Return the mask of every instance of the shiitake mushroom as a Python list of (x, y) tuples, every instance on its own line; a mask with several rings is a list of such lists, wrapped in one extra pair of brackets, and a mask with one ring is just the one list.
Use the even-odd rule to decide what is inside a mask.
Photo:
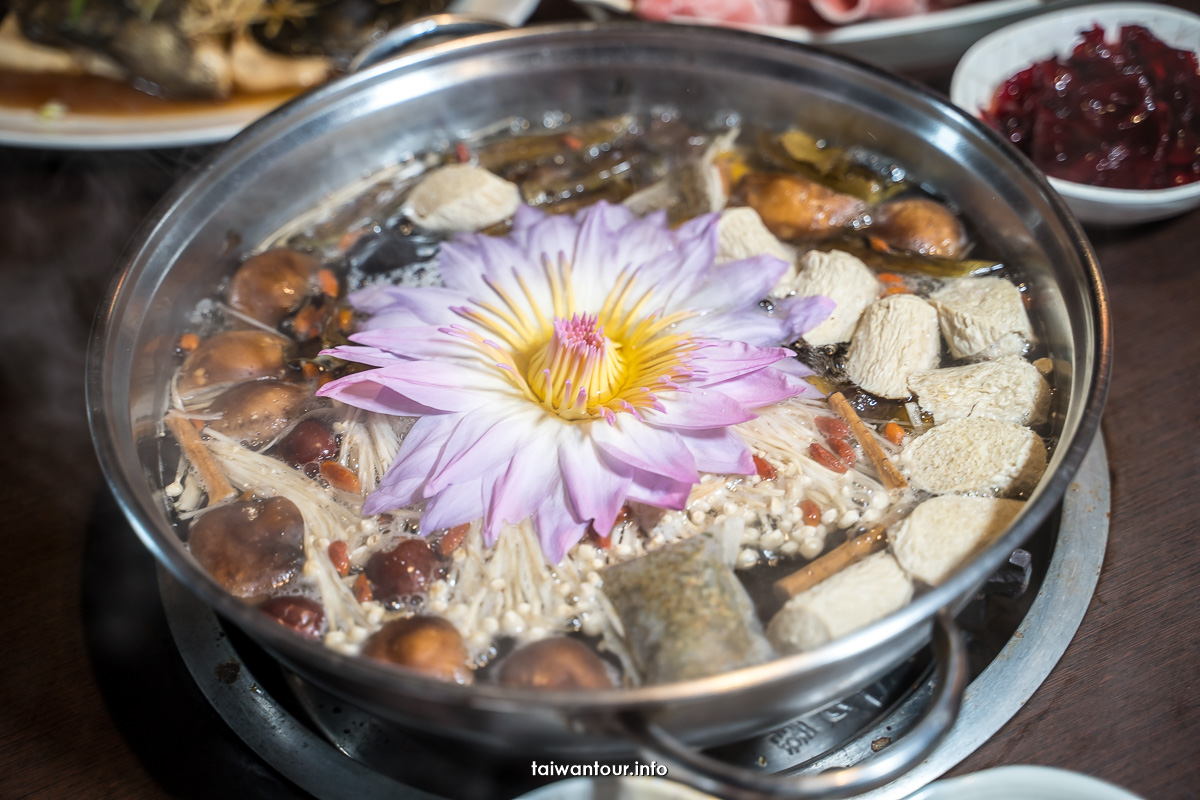
[(613, 681), (607, 665), (590, 647), (576, 639), (565, 637), (551, 637), (522, 646), (505, 658), (498, 668), (498, 681), (504, 686), (558, 690), (613, 688)]
[(390, 621), (364, 643), (362, 653), (367, 657), (405, 667), (437, 679), (462, 684), (472, 683), (474, 674), (467, 666), (468, 653), (462, 636), (452, 623), (442, 618), (429, 616), (415, 616)]
[(307, 638), (320, 639), (325, 629), (325, 614), (321, 604), (309, 598), (296, 595), (271, 597), (258, 608), (265, 613), (286, 627)]
[(780, 173), (749, 173), (739, 182), (737, 192), (742, 201), (757, 211), (767, 228), (778, 237), (788, 239), (828, 233), (851, 224), (864, 213), (866, 206), (862, 200), (847, 194), (842, 194), (819, 183), (796, 174)]
[(309, 280), (319, 266), (319, 262), (313, 256), (293, 250), (281, 248), (267, 251), (247, 259), (236, 271), (228, 287), (227, 300), (231, 307), (266, 325), (274, 327), (289, 313), (298, 307), (307, 292)]
[(276, 497), (261, 501), (249, 500), (216, 507), (193, 520), (189, 529), (188, 546), (194, 558), (213, 578), (232, 594), (241, 597), (259, 597), (287, 583), (298, 571), (303, 561), (303, 542), (304, 520), (296, 505), (285, 497)]
[(217, 397), (207, 409), (221, 415), (208, 423), (211, 428), (252, 448), (261, 446), (285, 430), (292, 420), (301, 414), (310, 401), (310, 390), (305, 386), (277, 380), (261, 380), (236, 386)]
[(299, 467), (336, 458), (339, 446), (336, 435), (328, 423), (321, 419), (310, 418), (301, 421), (282, 437), (274, 449), (275, 454), (295, 467)]
[(927, 198), (913, 197), (884, 203), (871, 212), (872, 223), (869, 231), (895, 249), (908, 251), (923, 255), (940, 256), (956, 258), (963, 252), (967, 243), (966, 232), (960, 220), (946, 206)]
[(445, 563), (424, 539), (405, 539), (390, 550), (376, 552), (367, 561), (364, 572), (370, 583), (374, 598), (385, 603), (392, 602), (408, 596), (424, 593), (430, 584), (445, 575)]
[(187, 356), (180, 370), (178, 389), (185, 398), (203, 388), (266, 378), (278, 378), (283, 376), (286, 370), (285, 360), (290, 356), (290, 343), (285, 338), (263, 331), (226, 331), (206, 338)]

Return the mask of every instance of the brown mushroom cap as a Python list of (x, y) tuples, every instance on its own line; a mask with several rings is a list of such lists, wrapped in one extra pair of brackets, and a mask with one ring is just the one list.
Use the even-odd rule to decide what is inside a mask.
[(872, 212), (871, 232), (882, 239), (892, 247), (921, 254), (956, 258), (961, 254), (967, 243), (966, 233), (959, 219), (942, 204), (926, 198), (908, 198), (882, 204)]
[(301, 421), (281, 439), (274, 449), (279, 457), (296, 467), (336, 458), (338, 451), (337, 437), (328, 423), (320, 419), (310, 418)]
[(325, 630), (325, 614), (321, 604), (309, 598), (301, 596), (281, 596), (268, 599), (259, 609), (275, 619), (281, 624), (310, 639), (320, 639)]
[(205, 387), (260, 379), (281, 377), (285, 371), (285, 361), (290, 349), (290, 343), (283, 337), (262, 331), (226, 331), (204, 339), (188, 356), (181, 367), (178, 387), (184, 398)]
[(605, 662), (589, 647), (576, 639), (565, 637), (554, 637), (524, 645), (505, 658), (499, 667), (498, 680), (504, 686), (560, 690), (613, 688), (613, 682)]
[(222, 415), (208, 423), (211, 428), (229, 437), (243, 442), (250, 447), (258, 447), (280, 434), (291, 422), (303, 412), (311, 398), (307, 387), (276, 380), (262, 380), (236, 386), (222, 394), (210, 404), (208, 410)]
[(388, 622), (364, 643), (362, 653), (367, 657), (405, 667), (440, 680), (464, 684), (473, 682), (473, 672), (466, 664), (468, 655), (463, 638), (453, 624), (439, 617), (416, 616)]
[(866, 205), (856, 197), (838, 192), (821, 184), (798, 175), (782, 173), (749, 173), (738, 183), (738, 193), (745, 203), (756, 210), (768, 229), (777, 236), (787, 240), (808, 235), (828, 233), (848, 225), (865, 211)]
[(188, 544), (193, 556), (213, 578), (231, 593), (240, 597), (261, 596), (286, 583), (297, 573), (303, 561), (303, 543), (304, 520), (295, 504), (282, 496), (260, 501), (243, 501), (217, 507), (196, 518), (190, 526)]
[(370, 582), (374, 598), (383, 602), (387, 602), (408, 596), (425, 593), (430, 583), (445, 575), (445, 563), (424, 539), (405, 539), (388, 551), (375, 552), (368, 560), (364, 572)]
[(295, 309), (306, 294), (310, 277), (320, 264), (313, 256), (288, 249), (275, 249), (253, 256), (242, 264), (235, 273), (228, 287), (227, 300), (231, 307), (273, 328), (291, 311)]

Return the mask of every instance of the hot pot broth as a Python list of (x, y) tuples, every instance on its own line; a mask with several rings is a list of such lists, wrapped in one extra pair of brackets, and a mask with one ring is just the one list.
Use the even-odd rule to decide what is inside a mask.
[[(372, 177), (270, 237), (194, 315), (192, 329), (182, 334), (167, 426), (184, 455), (166, 492), (196, 559), (219, 583), (292, 629), (339, 651), (390, 661), (444, 680), (569, 689), (667, 682), (717, 673), (816, 646), (888, 614), (951, 572), (1005, 529), (1045, 468), (1044, 424), (1050, 396), (1016, 270), (989, 260), (966, 223), (880, 155), (819, 141), (799, 130), (763, 131), (731, 121), (701, 129), (666, 113), (576, 124), (563, 114), (547, 114), (543, 133), (516, 119)], [(610, 530), (590, 529), (558, 559), (549, 557), (535, 519), (506, 520), (495, 542), (486, 541), (484, 519), (422, 531), (423, 502), (363, 516), (364, 501), (380, 488), (416, 424), (414, 415), (381, 413), (315, 395), (370, 368), (329, 353), (372, 325), (372, 312), (351, 305), (347, 294), (372, 287), (441, 288), (440, 251), (456, 229), (498, 238), (520, 235), (515, 205), (555, 215), (588, 215), (601, 203), (622, 204), (637, 216), (662, 212), (676, 232), (715, 211), (716, 256), (729, 263), (766, 253), (790, 266), (756, 301), (756, 314), (778, 318), (797, 297), (832, 295), (836, 303), (800, 336), (777, 341), (811, 369), (809, 396), (786, 396), (730, 427), (753, 455), (749, 474), (700, 473), (681, 510), (625, 501)], [(440, 175), (458, 175), (445, 198), (427, 190)], [(971, 454), (981, 440), (1000, 456), (990, 461)], [(548, 370), (539, 402), (554, 395)], [(836, 392), (846, 400), (836, 409), (822, 396)]]

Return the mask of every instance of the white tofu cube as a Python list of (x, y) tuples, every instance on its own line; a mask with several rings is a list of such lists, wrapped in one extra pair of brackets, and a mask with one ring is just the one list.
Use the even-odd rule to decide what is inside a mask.
[(412, 189), (404, 205), (404, 213), (420, 227), (442, 233), (471, 232), (483, 229), (512, 217), (521, 203), (520, 192), (516, 184), (503, 179), (485, 169), (467, 164), (452, 164), (432, 170)]
[(997, 277), (968, 277), (955, 280), (930, 295), (930, 301), (937, 307), (942, 331), (951, 352), (956, 358), (996, 358), (1004, 355), (1021, 354), (1033, 337), (1032, 328), (1019, 291), (1010, 281)]
[(881, 397), (898, 399), (909, 397), (908, 380), (913, 374), (930, 370), (937, 366), (940, 349), (937, 312), (930, 303), (914, 295), (900, 294), (881, 298), (866, 308), (855, 330), (847, 356), (846, 371), (851, 380), (866, 391)]
[(790, 599), (772, 619), (767, 628), (767, 638), (781, 655), (811, 650), (880, 619), (908, 604), (913, 595), (913, 584), (894, 557), (886, 552), (879, 552), (849, 566), (822, 582)]
[(930, 585), (939, 585), (964, 563), (1003, 533), (1024, 507), (1024, 502), (1016, 500), (958, 495), (946, 495), (926, 500), (889, 532), (890, 545), (897, 561), (911, 576)]
[(777, 296), (792, 294), (803, 297), (821, 295), (831, 298), (835, 303), (835, 308), (827, 319), (804, 335), (805, 341), (816, 346), (850, 341), (862, 313), (879, 295), (881, 287), (873, 272), (858, 258), (840, 251), (821, 252), (813, 250), (803, 255), (799, 262), (799, 272), (789, 283), (781, 282), (774, 292)]
[(1028, 428), (1005, 421), (973, 416), (937, 425), (924, 434), (911, 440), (901, 453), (899, 465), (908, 471), (910, 486), (936, 494), (974, 494), (990, 496), (1013, 496), (1033, 490), (1045, 470), (1047, 462), (1046, 448), (1041, 438)]
[(920, 408), (932, 415), (937, 424), (970, 416), (988, 417), (1023, 425), (1034, 425), (1046, 420), (1051, 391), (1046, 380), (1034, 365), (1020, 357), (1011, 355), (970, 365), (940, 369), (913, 375), (908, 384)]

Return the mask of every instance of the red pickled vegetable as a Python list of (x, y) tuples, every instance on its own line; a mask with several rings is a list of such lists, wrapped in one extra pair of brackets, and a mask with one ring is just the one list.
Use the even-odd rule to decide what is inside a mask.
[(1083, 38), (1070, 55), (1040, 62), (1014, 75), (998, 88), (983, 118), (1002, 133), (1049, 176), (1075, 182), (1124, 189), (1162, 189), (1200, 180), (1200, 70), (1195, 52), (1171, 48), (1142, 26), (1124, 26), (1116, 43), (1106, 43), (1103, 29), (1098, 25), (1082, 34)]

